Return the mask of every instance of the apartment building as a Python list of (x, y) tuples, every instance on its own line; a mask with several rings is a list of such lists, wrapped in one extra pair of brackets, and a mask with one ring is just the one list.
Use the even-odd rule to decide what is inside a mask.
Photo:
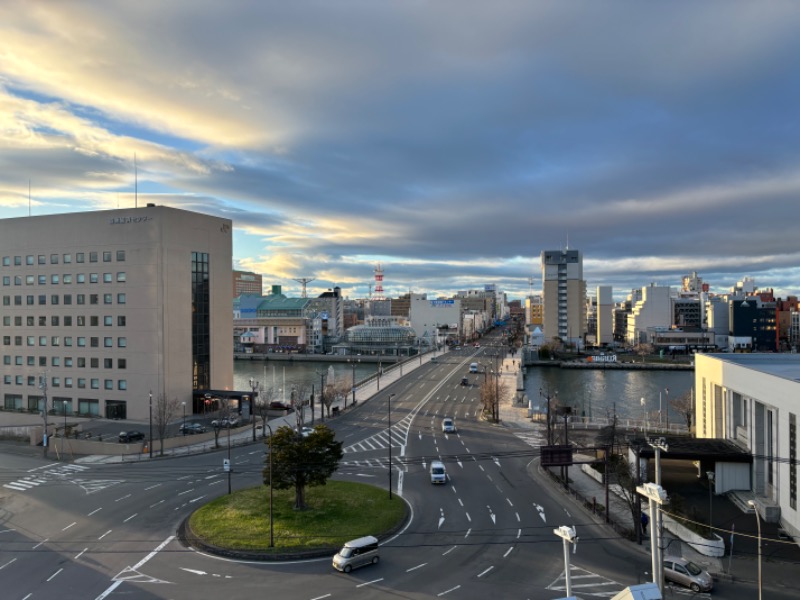
[(557, 250), (541, 252), (541, 261), (543, 292), (543, 330), (546, 341), (558, 338), (569, 344), (579, 347), (583, 347), (583, 337), (587, 331), (585, 306), (586, 292), (586, 284), (583, 278), (581, 251), (575, 250)]
[(167, 398), (185, 402), (189, 413), (194, 391), (231, 388), (233, 379), (231, 298), (232, 224), (230, 220), (151, 204), (141, 208), (0, 219), (0, 275), (2, 279), (2, 356), (0, 393), (5, 411), (40, 413), (45, 407), (72, 415), (139, 420), (148, 419), (150, 399)]

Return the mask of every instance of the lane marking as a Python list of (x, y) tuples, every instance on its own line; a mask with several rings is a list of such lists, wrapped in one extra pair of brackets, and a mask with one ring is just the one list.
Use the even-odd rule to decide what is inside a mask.
[(437, 597), (440, 597), (449, 593), (458, 590), (462, 586), (458, 585), (450, 589), (437, 594)]
[(60, 568), (47, 579), (46, 582), (49, 582), (62, 572), (63, 568)]
[(356, 585), (356, 588), (364, 587), (365, 586), (380, 582), (384, 580), (384, 578), (380, 578), (375, 580), (365, 582), (358, 585)]
[(101, 540), (109, 534), (113, 530), (108, 530), (108, 531), (101, 535), (98, 539), (99, 540)]
[(427, 565), (429, 563), (423, 563), (421, 564), (411, 568), (407, 569), (406, 572), (410, 572), (418, 569), (423, 567)]
[(88, 514), (87, 516), (91, 516), (95, 514), (101, 510), (102, 510), (102, 508), (98, 508)]
[(494, 566), (491, 566), (476, 576), (478, 577), (482, 577), (494, 569)]

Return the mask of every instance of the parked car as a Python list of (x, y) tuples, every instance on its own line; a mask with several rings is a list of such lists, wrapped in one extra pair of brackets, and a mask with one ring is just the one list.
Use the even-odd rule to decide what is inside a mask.
[(219, 428), (223, 428), (236, 427), (239, 423), (238, 417), (227, 417), (220, 419), (216, 419), (211, 422), (212, 427)]
[(291, 410), (291, 405), (280, 401), (272, 401), (269, 405), (269, 409), (276, 410)]
[(453, 418), (444, 418), (442, 421), (442, 431), (445, 433), (456, 433), (456, 426)]
[(307, 427), (302, 427), (297, 430), (300, 435), (305, 438), (314, 433), (314, 429)]
[(206, 431), (206, 427), (200, 423), (195, 422), (191, 422), (181, 426), (179, 432), (184, 435), (204, 433)]
[(119, 437), (119, 443), (127, 443), (131, 442), (145, 439), (145, 433), (135, 430), (131, 430), (129, 431), (124, 431), (120, 432)]
[(693, 562), (680, 557), (666, 556), (663, 562), (665, 579), (688, 587), (695, 592), (704, 592), (711, 591), (713, 587), (713, 578), (709, 573)]

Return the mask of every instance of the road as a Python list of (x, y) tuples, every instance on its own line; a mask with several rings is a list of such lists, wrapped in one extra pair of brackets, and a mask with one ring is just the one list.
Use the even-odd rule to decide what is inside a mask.
[[(49, 462), (35, 457), (9, 456), (2, 466), (2, 481), (26, 482), (22, 490), (4, 490), (0, 531), (0, 579), (3, 583), (2, 598), (27, 600), (66, 599), (168, 598), (172, 599), (221, 598), (232, 600), (260, 597), (312, 600), (347, 598), (558, 598), (565, 595), (563, 546), (552, 530), (562, 525), (575, 526), (579, 539), (576, 554), (570, 553), (573, 592), (582, 598), (609, 598), (626, 586), (649, 580), (650, 558), (630, 544), (618, 540), (538, 475), (537, 450), (505, 428), (479, 420), (479, 386), (460, 386), (461, 379), (476, 355), (494, 351), (487, 347), (450, 353), (420, 368), (341, 417), (326, 422), (344, 443), (345, 455), (337, 477), (388, 487), (389, 445), (392, 449), (392, 492), (397, 502), (408, 502), (413, 516), (403, 532), (382, 544), (381, 562), (346, 575), (332, 570), (329, 558), (276, 564), (226, 560), (184, 548), (174, 536), (180, 522), (203, 503), (227, 492), (228, 480), (221, 467), (228, 451), (130, 464), (84, 466)], [(260, 484), (264, 452), (263, 444), (232, 449), (233, 490)], [(427, 468), (433, 458), (444, 460), (448, 473), (447, 485), (432, 486)], [(757, 597), (738, 585), (720, 583), (713, 596), (726, 598)], [(453, 416), (459, 429), (454, 435), (441, 432), (441, 419)], [(693, 595), (677, 588), (671, 596)], [(791, 598), (777, 593), (769, 598)]]

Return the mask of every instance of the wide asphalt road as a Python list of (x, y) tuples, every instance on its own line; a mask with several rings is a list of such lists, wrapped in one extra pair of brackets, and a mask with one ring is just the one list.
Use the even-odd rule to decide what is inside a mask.
[[(576, 554), (570, 553), (573, 592), (584, 598), (611, 597), (626, 586), (648, 580), (649, 559), (596, 526), (559, 493), (541, 482), (537, 474), (538, 452), (504, 428), (479, 420), (479, 388), (473, 374), (470, 387), (459, 385), (475, 355), (493, 350), (471, 348), (448, 354), (420, 368), (341, 417), (328, 421), (346, 448), (338, 477), (388, 487), (390, 444), (392, 453), (392, 493), (397, 502), (409, 502), (413, 519), (400, 534), (382, 544), (381, 562), (346, 575), (332, 570), (329, 559), (276, 564), (224, 560), (183, 547), (174, 537), (179, 523), (197, 507), (228, 490), (228, 479), (221, 467), (229, 451), (131, 464), (86, 466), (54, 463), (20, 456), (5, 458), (0, 473), (3, 482), (25, 482), (26, 491), (3, 489), (0, 531), (0, 597), (19, 600), (133, 598), (250, 600), (255, 597), (308, 600), (356, 598), (558, 598), (565, 595), (563, 544), (552, 532), (561, 525), (575, 526), (580, 538)], [(265, 447), (258, 444), (231, 450), (233, 490), (260, 484)], [(448, 470), (447, 485), (431, 485), (428, 469), (432, 459), (442, 459)], [(453, 416), (459, 429), (455, 434), (442, 433), (441, 419)]]

